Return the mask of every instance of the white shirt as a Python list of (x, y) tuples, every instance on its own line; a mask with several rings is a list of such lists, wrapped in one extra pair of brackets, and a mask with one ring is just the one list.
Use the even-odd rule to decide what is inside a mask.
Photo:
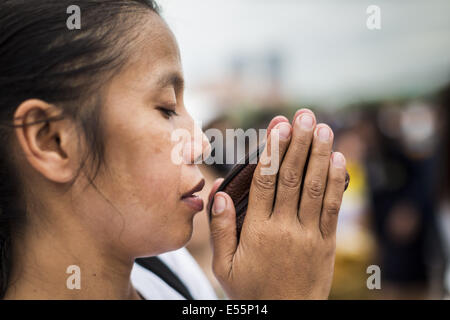
[[(158, 256), (179, 278), (184, 284), (190, 292), (194, 299), (213, 300), (218, 299), (209, 281), (198, 264), (185, 247), (177, 250), (165, 253)], [(185, 298), (155, 274), (134, 262), (134, 264), (131, 274), (131, 282), (136, 289), (145, 299), (152, 300), (184, 300)]]

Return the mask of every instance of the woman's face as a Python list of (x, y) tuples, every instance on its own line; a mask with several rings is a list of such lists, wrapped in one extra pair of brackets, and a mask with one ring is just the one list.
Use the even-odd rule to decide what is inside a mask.
[(176, 249), (184, 245), (191, 237), (194, 213), (202, 210), (202, 202), (192, 198), (188, 199), (182, 196), (197, 186), (202, 185), (203, 177), (196, 164), (176, 163), (172, 158), (176, 145), (180, 146), (180, 141), (172, 141), (171, 137), (174, 130), (184, 129), (194, 139), (194, 129), (200, 138), (190, 144), (190, 139), (182, 140), (185, 146), (193, 149), (190, 159), (194, 159), (209, 151), (210, 146), (208, 141), (186, 110), (183, 102), (182, 69), (178, 47), (175, 38), (161, 18), (151, 14), (148, 22), (141, 34), (141, 44), (136, 47), (131, 58), (131, 62), (119, 75), (114, 78), (106, 90), (101, 119), (104, 126), (107, 169), (101, 170), (94, 182), (107, 201), (92, 189), (82, 194), (78, 205), (92, 232), (117, 250), (122, 250), (133, 257), (160, 253)]

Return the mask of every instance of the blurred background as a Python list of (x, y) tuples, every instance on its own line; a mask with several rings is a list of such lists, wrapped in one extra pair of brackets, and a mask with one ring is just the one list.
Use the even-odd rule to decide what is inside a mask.
[[(344, 196), (338, 228), (335, 275), (330, 299), (450, 299), (450, 226), (449, 173), (450, 43), (450, 2), (445, 0), (378, 0), (374, 1), (356, 0), (337, 1), (327, 0), (227, 0), (159, 0), (163, 16), (175, 34), (180, 47), (186, 82), (185, 105), (204, 129), (265, 128), (273, 116), (281, 114), (291, 118), (298, 108), (307, 107), (315, 111), (318, 121), (330, 124), (335, 132), (335, 149), (345, 153), (351, 183)], [(193, 237), (187, 247), (208, 275), (220, 298), (224, 296), (212, 274), (208, 222), (205, 212), (196, 216)], [(231, 165), (206, 165), (201, 168), (208, 182), (202, 198), (206, 199), (214, 178), (225, 176)], [(369, 265), (379, 265), (381, 272), (381, 290), (369, 290), (365, 282), (370, 275), (366, 271)], [(365, 24), (371, 15), (365, 11), (371, 4), (380, 7), (381, 29), (370, 30)]]

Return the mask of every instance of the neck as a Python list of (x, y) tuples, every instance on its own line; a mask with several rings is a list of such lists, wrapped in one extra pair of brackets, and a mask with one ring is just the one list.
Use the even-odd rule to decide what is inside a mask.
[[(140, 299), (130, 280), (130, 275), (133, 264), (133, 259), (121, 259), (114, 255), (115, 251), (102, 245), (80, 227), (78, 232), (70, 234), (64, 230), (74, 230), (73, 225), (68, 229), (63, 227), (57, 228), (29, 228), (13, 239), (13, 264), (9, 287), (6, 293), (5, 299)], [(46, 232), (40, 232), (36, 230), (53, 230)]]

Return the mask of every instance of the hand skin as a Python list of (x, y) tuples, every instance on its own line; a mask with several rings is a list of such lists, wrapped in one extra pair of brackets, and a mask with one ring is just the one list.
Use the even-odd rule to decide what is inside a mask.
[[(301, 109), (295, 114), (292, 125), (283, 117), (275, 117), (269, 125), (268, 131), (286, 126), (288, 135), (285, 139), (280, 135), (279, 144), (280, 164), (278, 173), (271, 175), (261, 175), (262, 163), (258, 163), (250, 188), (249, 203), (239, 243), (236, 239), (235, 209), (230, 196), (223, 192), (218, 192), (214, 197), (213, 215), (210, 224), (213, 249), (213, 271), (230, 299), (327, 299), (329, 294), (333, 277), (337, 220), (345, 185), (345, 157), (339, 152), (331, 153), (334, 134), (326, 124), (317, 124), (314, 114), (309, 109)], [(312, 149), (305, 177), (303, 171), (311, 143)], [(265, 158), (273, 136), (269, 136), (267, 146), (261, 158)], [(217, 181), (212, 189), (211, 198), (221, 181)], [(310, 116), (310, 127), (302, 125)], [(303, 191), (299, 188), (304, 179)]]

